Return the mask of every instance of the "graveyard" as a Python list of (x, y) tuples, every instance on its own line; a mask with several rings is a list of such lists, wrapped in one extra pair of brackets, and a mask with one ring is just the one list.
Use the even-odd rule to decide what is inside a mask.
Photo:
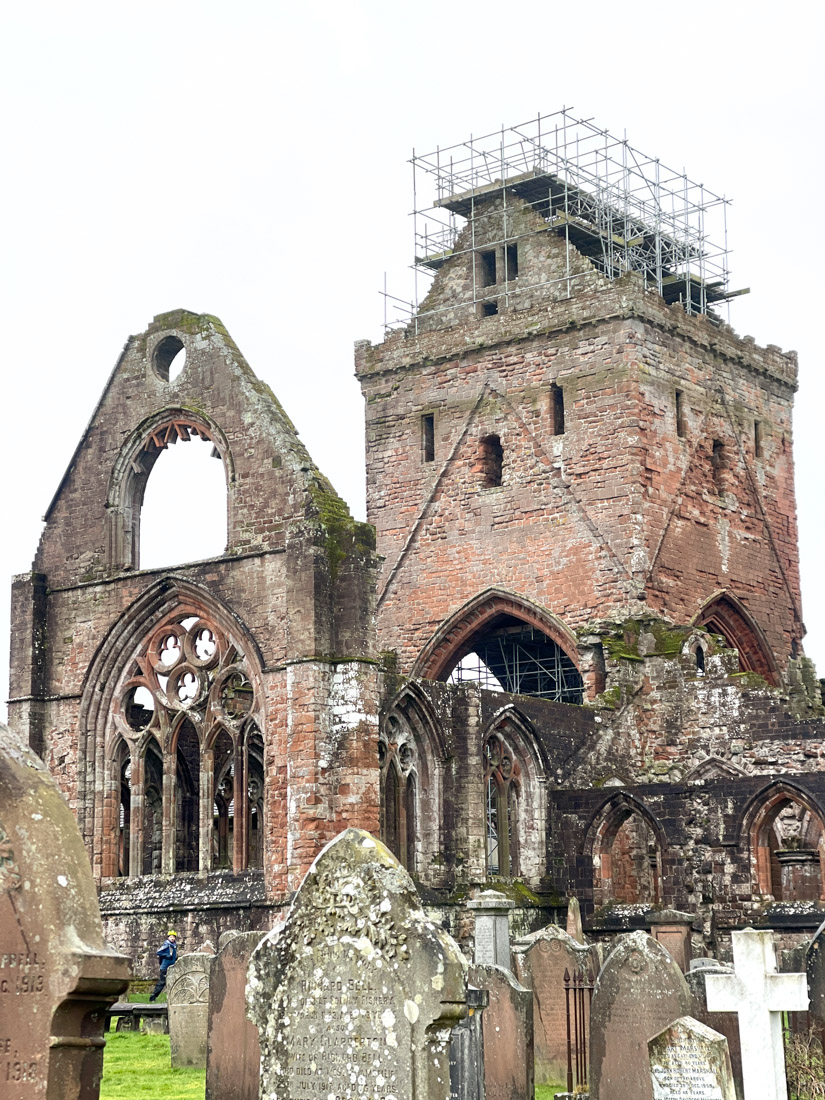
[[(731, 297), (724, 252), (707, 244), (722, 198), (638, 152), (567, 111), (414, 158), (416, 266), (431, 281), (403, 324), (353, 348), (365, 408), (367, 523), (355, 519), (218, 317), (172, 308), (127, 341), (49, 507), (31, 570), (13, 579), (9, 727), (0, 727), (0, 1100), (655, 1100), (812, 1100), (825, 1094), (825, 707), (822, 683), (804, 653), (791, 432), (797, 353), (739, 336), (718, 311)], [(140, 516), (147, 485), (174, 448), (203, 448), (225, 473), (227, 540), (221, 555), (143, 569)]]

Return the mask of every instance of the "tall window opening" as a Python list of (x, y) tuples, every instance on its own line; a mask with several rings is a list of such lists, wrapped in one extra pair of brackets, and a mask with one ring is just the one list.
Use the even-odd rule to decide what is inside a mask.
[(656, 835), (650, 823), (643, 814), (630, 808), (625, 804), (621, 804), (605, 817), (598, 831), (594, 851), (594, 900), (598, 906), (613, 901), (623, 904), (656, 905), (662, 901), (662, 855)]
[[(124, 682), (114, 710), (114, 725), (134, 756), (143, 744), (138, 777), (125, 772), (123, 754), (108, 765), (122, 777), (120, 796), (121, 838), (119, 852), (104, 855), (104, 875), (118, 874), (118, 868), (131, 865), (131, 873), (156, 874), (227, 868), (236, 872), (263, 865), (264, 835), (264, 745), (255, 713), (255, 697), (239, 646), (210, 620), (181, 612), (156, 628), (138, 652)], [(170, 742), (169, 731), (177, 729), (174, 741)], [(109, 802), (108, 821), (115, 811)]]
[(501, 486), (503, 469), (503, 450), (499, 435), (489, 435), (482, 438), (479, 445), (479, 464), (482, 477), (482, 487), (487, 488)]
[[(212, 441), (193, 434), (183, 439), (175, 432), (157, 457), (146, 482), (139, 517), (139, 568), (155, 568), (215, 557), (225, 553), (227, 538), (227, 497), (224, 467)], [(171, 445), (177, 440), (187, 445)]]
[(581, 704), (583, 699), (583, 680), (574, 662), (555, 641), (536, 628), (509, 615), (501, 615), (471, 641), (472, 648), (459, 657), (447, 677), (450, 683), (479, 682), (485, 689), (539, 697), (567, 703)]
[(506, 244), (505, 254), (506, 252), (506, 268), (508, 281), (512, 281), (517, 278), (519, 269), (518, 256), (518, 243)]
[(675, 396), (676, 432), (678, 437), (683, 438), (686, 436), (686, 430), (683, 395), (682, 391), (676, 389)]
[(433, 462), (435, 457), (434, 418), (434, 414), (424, 414), (421, 418), (421, 433), (422, 461), (426, 463)]
[(418, 790), (416, 768), (416, 750), (410, 730), (394, 716), (390, 716), (379, 738), (379, 762), (381, 770), (381, 836), (384, 842), (402, 864), (412, 873), (416, 872), (417, 806)]
[(763, 427), (762, 422), (755, 420), (754, 423), (754, 452), (756, 458), (763, 458)]
[(519, 874), (518, 859), (518, 791), (520, 775), (520, 768), (509, 749), (499, 736), (493, 735), (487, 739), (484, 748), (486, 804), (487, 870), (488, 875), (513, 876)]
[(175, 872), (195, 871), (199, 870), (199, 818), (200, 796), (200, 748), (196, 731), (190, 721), (185, 721), (178, 734), (176, 758), (176, 791)]
[(565, 422), (564, 395), (562, 387), (553, 382), (550, 388), (550, 409), (554, 436), (562, 436), (565, 432)]
[(479, 281), (483, 287), (495, 285), (497, 281), (496, 260), (496, 254), (495, 250), (486, 250), (479, 253)]

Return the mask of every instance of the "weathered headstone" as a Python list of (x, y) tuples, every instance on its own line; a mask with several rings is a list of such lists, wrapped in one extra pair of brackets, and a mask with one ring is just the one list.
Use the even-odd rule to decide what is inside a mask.
[(516, 905), (498, 891), (483, 891), (479, 897), (468, 902), (467, 907), (474, 914), (474, 963), (481, 965), (496, 965), (511, 969), (509, 926), (509, 913)]
[(581, 914), (580, 905), (577, 897), (573, 896), (568, 899), (568, 907), (566, 925), (566, 931), (577, 943), (585, 944)]
[(711, 1012), (707, 1007), (706, 977), (710, 974), (733, 974), (732, 968), (723, 964), (712, 958), (701, 957), (692, 960), (686, 980), (693, 996), (692, 1016), (727, 1039), (737, 1100), (744, 1100), (744, 1094), (738, 1022), (735, 1015), (728, 1013)]
[(213, 964), (210, 977), (207, 1051), (206, 1100), (258, 1100), (260, 1073), (260, 1047), (257, 1027), (247, 1018), (246, 991), (248, 964), (254, 950), (262, 940), (264, 932), (255, 932), (224, 934), (220, 940), (222, 946)]
[(651, 935), (669, 951), (684, 973), (688, 972), (692, 954), (691, 945), (691, 932), (695, 918), (693, 914), (670, 910), (654, 911), (650, 916)]
[(738, 1014), (745, 1100), (787, 1100), (787, 1090), (781, 1013), (788, 1011), (805, 1011), (808, 1006), (807, 982), (805, 974), (781, 974), (777, 972), (773, 932), (746, 930), (731, 932), (734, 961), (734, 974), (707, 974), (706, 981), (708, 1010), (718, 1012), (734, 1012)]
[(485, 1062), (482, 1018), (489, 1003), (488, 991), (475, 987), (467, 986), (467, 1015), (456, 1024), (451, 1032), (449, 1061), (450, 1083), (450, 1100), (486, 1100), (485, 1089)]
[(726, 1037), (687, 1015), (675, 1021), (648, 1042), (653, 1100), (736, 1100)]
[(486, 1100), (521, 1100), (534, 1095), (533, 993), (521, 985), (509, 970), (498, 966), (475, 965), (470, 967), (469, 978), (472, 985), (488, 992), (489, 1002), (483, 1013), (482, 1022)]
[(691, 994), (681, 970), (667, 950), (644, 932), (637, 931), (620, 937), (606, 960), (597, 980), (592, 1001), (590, 1023), (591, 1028), (590, 1093), (593, 1100), (652, 1100), (653, 1094), (648, 1064), (647, 1040), (681, 1016), (690, 1015)]
[(447, 1100), (450, 1094), (449, 1049), (452, 1028), (466, 1013), (466, 963), (456, 943), (425, 915), (411, 878), (384, 845), (362, 830), (348, 829), (319, 853), (296, 895), (283, 928), (268, 935), (251, 956), (247, 994), (250, 1016), (259, 1028), (261, 1051), (261, 1097), (302, 1098), (394, 1097), (398, 1100)]
[[(565, 1080), (567, 1069), (567, 1000), (564, 979), (565, 971), (572, 978), (577, 971), (582, 974), (595, 976), (598, 970), (598, 963), (591, 949), (577, 942), (558, 926), (550, 925), (514, 943), (513, 954), (515, 973), (520, 983), (532, 991), (533, 999), (535, 1078), (537, 1086)], [(585, 1013), (583, 1024), (587, 1037), (587, 1019)]]
[(102, 1069), (105, 1011), (127, 987), (131, 962), (108, 948), (103, 939), (97, 895), (88, 857), (72, 812), (38, 758), (6, 727), (0, 724), (0, 1096), (6, 1100), (97, 1100)]
[(174, 965), (169, 968), (167, 980), (167, 997), (171, 1056), (171, 1063), (174, 1068), (187, 1066), (205, 1068), (207, 1040), (210, 972), (215, 955), (200, 951), (190, 954), (180, 955)]

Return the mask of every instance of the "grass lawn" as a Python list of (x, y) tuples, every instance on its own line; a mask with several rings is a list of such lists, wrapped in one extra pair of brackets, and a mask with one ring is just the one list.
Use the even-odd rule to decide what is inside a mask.
[(99, 1100), (203, 1100), (205, 1091), (205, 1071), (196, 1069), (172, 1069), (170, 1065), (170, 1047), (168, 1035), (149, 1035), (138, 1032), (113, 1032), (108, 1033), (104, 1056), (104, 1071)]
[(535, 1090), (535, 1100), (552, 1100), (556, 1093), (565, 1091), (566, 1086), (562, 1081), (555, 1084), (543, 1085), (537, 1086)]

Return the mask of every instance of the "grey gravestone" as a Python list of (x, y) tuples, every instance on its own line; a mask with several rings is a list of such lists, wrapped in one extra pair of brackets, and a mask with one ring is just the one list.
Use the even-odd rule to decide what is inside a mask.
[(708, 1027), (724, 1036), (727, 1040), (736, 1091), (737, 1100), (743, 1100), (744, 1093), (738, 1020), (735, 1014), (720, 1012), (710, 1012), (707, 1007), (706, 977), (711, 974), (733, 974), (733, 969), (711, 958), (702, 957), (691, 961), (686, 980), (693, 996), (693, 1007), (690, 1014)]
[(727, 1042), (724, 1036), (689, 1016), (685, 1016), (675, 1021), (648, 1042), (650, 1071), (654, 1100), (736, 1100)]
[(179, 956), (175, 964), (169, 968), (167, 982), (167, 997), (171, 1056), (172, 1067), (206, 1067), (206, 1058), (210, 970), (216, 955), (200, 951), (195, 953)]
[(108, 948), (103, 939), (97, 894), (86, 850), (72, 812), (38, 758), (6, 727), (0, 724), (0, 1097), (10, 1100), (97, 1100), (102, 1066), (105, 1011), (127, 987), (131, 962)]
[(583, 944), (585, 943), (581, 914), (580, 905), (577, 897), (573, 896), (568, 899), (568, 906), (566, 926), (567, 933), (577, 942)]
[(692, 996), (679, 966), (664, 947), (645, 933), (640, 931), (621, 936), (605, 962), (595, 985), (590, 1017), (591, 1067), (589, 1083), (592, 1100), (652, 1100), (653, 1095), (648, 1063), (647, 1043), (649, 1039), (678, 1018), (691, 1014)]
[(246, 1016), (246, 989), (248, 965), (252, 954), (264, 936), (263, 932), (234, 933), (219, 941), (223, 944), (212, 966), (209, 995), (206, 1089), (206, 1100), (258, 1100), (260, 1069), (260, 1048), (257, 1028)]
[(347, 829), (319, 854), (303, 881), (282, 928), (269, 934), (251, 956), (247, 994), (250, 1018), (258, 1025), (261, 1045), (261, 1097), (320, 1098), (394, 1097), (398, 1100), (447, 1100), (450, 1094), (449, 1048), (452, 1029), (466, 1013), (466, 963), (456, 943), (425, 915), (411, 878), (384, 845), (361, 830)]
[(467, 908), (472, 911), (475, 919), (474, 930), (474, 962), (479, 965), (497, 965), (511, 970), (509, 924), (509, 913), (516, 905), (502, 894), (492, 890), (483, 892), (479, 897), (467, 903)]

